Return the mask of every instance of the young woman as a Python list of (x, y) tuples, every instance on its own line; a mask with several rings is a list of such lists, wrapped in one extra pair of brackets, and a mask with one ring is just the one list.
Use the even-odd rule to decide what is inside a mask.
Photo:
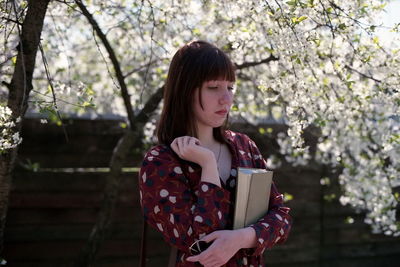
[[(172, 59), (165, 88), (163, 109), (157, 131), (159, 145), (149, 150), (145, 156), (139, 175), (139, 180), (141, 203), (145, 219), (149, 224), (161, 232), (167, 242), (178, 250), (175, 266), (204, 266), (208, 267), (227, 266), (264, 266), (262, 254), (267, 249), (286, 240), (290, 231), (291, 221), (288, 208), (283, 206), (283, 197), (272, 183), (269, 211), (255, 223), (243, 229), (232, 230), (235, 195), (235, 184), (237, 173), (237, 167), (266, 168), (266, 164), (254, 142), (246, 135), (224, 129), (233, 101), (233, 90), (235, 79), (234, 67), (228, 56), (215, 46), (203, 41), (194, 41), (180, 48)], [(193, 255), (198, 240), (204, 241), (210, 246), (198, 255)]]

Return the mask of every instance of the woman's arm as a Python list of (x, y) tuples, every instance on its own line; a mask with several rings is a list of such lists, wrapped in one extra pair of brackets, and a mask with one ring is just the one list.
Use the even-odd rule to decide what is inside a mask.
[(220, 187), (221, 186), (219, 176), (217, 164), (214, 153), (210, 150), (206, 148), (201, 146), (200, 140), (194, 137), (186, 136), (175, 138), (171, 145), (172, 150), (182, 159), (188, 161), (196, 163), (200, 166), (202, 170), (201, 177), (201, 182), (207, 182), (212, 183)]
[[(183, 251), (187, 252), (190, 245), (197, 240), (211, 232), (225, 228), (227, 218), (230, 204), (228, 191), (212, 183), (201, 181), (196, 192), (192, 190), (182, 168), (179, 159), (178, 161), (170, 148), (166, 146), (157, 146), (148, 152), (145, 157), (139, 175), (139, 184), (141, 199), (141, 203), (145, 219), (151, 225), (163, 234), (165, 241)], [(185, 170), (186, 173), (191, 170)]]
[[(276, 244), (283, 243), (288, 237), (292, 223), (292, 219), (289, 214), (290, 208), (286, 207), (283, 202), (283, 195), (279, 193), (274, 182), (273, 181), (271, 188), (268, 212), (254, 224), (250, 225), (254, 230), (256, 234), (256, 246), (252, 249), (248, 250), (247, 253), (251, 255), (259, 255), (263, 253), (265, 249), (271, 248)], [(266, 163), (255, 143), (251, 139), (247, 137), (251, 156), (253, 161), (254, 167), (257, 168), (267, 169)]]

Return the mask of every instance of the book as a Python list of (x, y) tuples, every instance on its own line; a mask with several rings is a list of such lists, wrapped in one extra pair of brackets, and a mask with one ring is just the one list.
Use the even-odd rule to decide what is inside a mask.
[(263, 216), (267, 213), (269, 202), (273, 171), (269, 171), (264, 169), (244, 168), (239, 167), (237, 172), (236, 193), (235, 207), (234, 214), (233, 229), (240, 229), (258, 221)]

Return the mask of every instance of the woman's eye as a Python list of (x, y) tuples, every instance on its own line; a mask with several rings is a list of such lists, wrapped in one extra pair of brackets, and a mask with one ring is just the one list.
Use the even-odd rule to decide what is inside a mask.
[(234, 87), (228, 87), (229, 90), (232, 91), (234, 90)]
[(218, 89), (218, 87), (216, 86), (208, 86), (208, 89)]

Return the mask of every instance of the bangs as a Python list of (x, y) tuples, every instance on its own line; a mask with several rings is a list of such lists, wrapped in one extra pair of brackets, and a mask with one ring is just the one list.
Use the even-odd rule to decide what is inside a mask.
[(205, 75), (202, 80), (204, 81), (217, 80), (224, 80), (232, 82), (235, 82), (236, 78), (235, 73), (235, 68), (231, 61), (223, 52), (218, 49), (214, 49), (207, 57), (207, 62), (204, 62), (207, 67), (204, 69), (206, 70), (204, 73)]

